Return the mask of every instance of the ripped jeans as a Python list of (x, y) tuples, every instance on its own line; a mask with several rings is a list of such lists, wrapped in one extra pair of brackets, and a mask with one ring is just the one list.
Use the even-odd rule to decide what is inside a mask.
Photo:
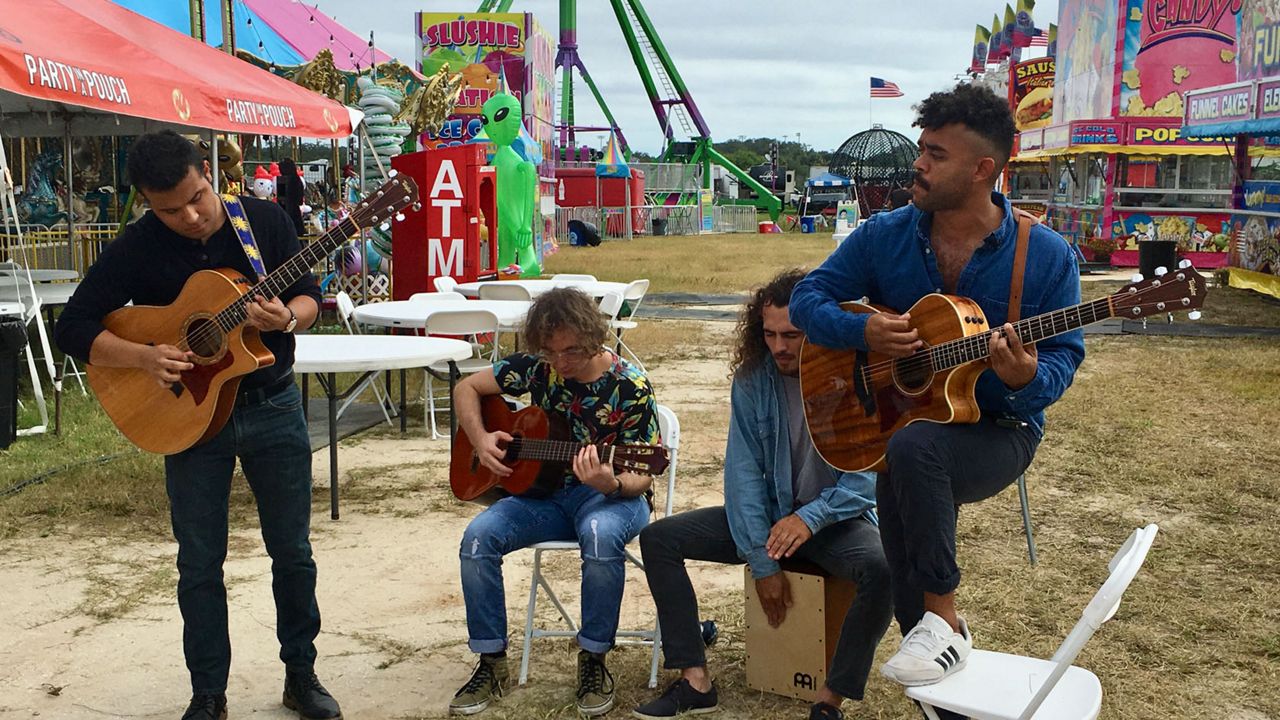
[(510, 497), (501, 499), (472, 520), (463, 535), (460, 551), (462, 585), (466, 609), (470, 649), (477, 653), (497, 653), (507, 648), (507, 616), (501, 564), (503, 555), (539, 542), (557, 540), (577, 540), (581, 548), (582, 566), (581, 595), (583, 599), (578, 645), (591, 652), (604, 653), (612, 648), (617, 629), (625, 574), (624, 546), (648, 524), (650, 509), (644, 497), (611, 500), (587, 485), (574, 484), (545, 499)]

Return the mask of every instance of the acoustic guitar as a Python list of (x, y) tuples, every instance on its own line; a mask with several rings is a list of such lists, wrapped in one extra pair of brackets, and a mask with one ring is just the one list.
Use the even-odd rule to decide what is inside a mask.
[[(801, 349), (800, 378), (806, 420), (814, 445), (827, 464), (846, 472), (885, 469), (885, 450), (892, 434), (911, 422), (974, 423), (981, 417), (974, 391), (979, 375), (989, 367), (989, 347), (992, 331), (978, 303), (964, 297), (929, 293), (910, 308), (910, 326), (918, 331), (924, 347), (906, 357), (895, 358), (868, 351), (831, 349), (806, 341)], [(1133, 318), (1188, 309), (1196, 319), (1206, 293), (1205, 279), (1184, 260), (1184, 267), (1152, 279), (1131, 283), (1110, 296), (1025, 319), (1012, 324), (1022, 343), (1027, 345), (1113, 317)], [(849, 313), (892, 312), (886, 308), (849, 301), (840, 306)]]
[[(563, 487), (565, 471), (577, 454), (586, 444), (573, 440), (565, 421), (532, 405), (513, 412), (499, 394), (481, 397), (481, 412), (485, 428), (491, 431), (504, 431), (514, 438), (506, 445), (503, 463), (514, 470), (508, 477), (500, 477), (482, 465), (477, 452), (466, 433), (460, 430), (453, 436), (450, 464), (450, 484), (454, 495), (465, 502), (482, 498), (490, 501), (503, 494), (544, 497)], [(649, 475), (660, 475), (668, 466), (667, 450), (660, 446), (637, 444), (596, 444), (602, 462), (611, 463), (615, 473), (630, 472)]]
[(245, 326), (246, 306), (256, 294), (273, 299), (351, 237), (360, 233), (363, 227), (383, 225), (417, 201), (417, 186), (411, 177), (394, 173), (391, 179), (361, 201), (348, 217), (255, 284), (235, 269), (202, 270), (190, 276), (176, 300), (168, 306), (130, 306), (113, 311), (102, 320), (106, 329), (129, 341), (152, 345), (167, 344), (192, 353), (194, 367), (169, 386), (161, 386), (150, 373), (136, 368), (119, 368), (88, 365), (87, 372), (91, 386), (110, 419), (131, 442), (147, 451), (172, 455), (216, 436), (230, 416), (242, 376), (274, 363), (274, 356), (261, 341), (258, 329)]

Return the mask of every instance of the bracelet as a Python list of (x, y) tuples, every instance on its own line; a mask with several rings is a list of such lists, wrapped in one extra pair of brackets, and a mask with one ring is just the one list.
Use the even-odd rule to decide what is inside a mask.
[(624, 489), (622, 481), (615, 475), (615, 481), (617, 485), (616, 489), (606, 495), (607, 498), (612, 499), (620, 498)]

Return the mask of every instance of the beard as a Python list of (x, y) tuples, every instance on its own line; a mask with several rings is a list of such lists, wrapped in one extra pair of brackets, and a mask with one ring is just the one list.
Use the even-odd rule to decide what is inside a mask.
[(966, 204), (967, 196), (966, 190), (956, 185), (937, 180), (931, 183), (925, 181), (916, 175), (913, 185), (913, 204), (922, 211), (930, 213), (955, 209), (962, 207)]

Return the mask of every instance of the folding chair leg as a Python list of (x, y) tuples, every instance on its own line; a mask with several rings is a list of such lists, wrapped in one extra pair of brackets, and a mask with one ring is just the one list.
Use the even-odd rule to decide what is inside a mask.
[(1029, 511), (1029, 504), (1028, 495), (1025, 482), (1025, 473), (1017, 478), (1017, 483), (1021, 506), (1025, 534), (1027, 542), (1029, 562), (1034, 566), (1037, 562), (1037, 557)]
[(661, 631), (659, 622), (655, 620), (653, 636), (651, 663), (651, 670), (648, 685), (651, 689), (657, 687), (657, 679), (659, 667), (659, 659), (661, 648)]
[(449, 435), (438, 432), (436, 420), (436, 411), (433, 376), (430, 371), (424, 371), (426, 401), (426, 416), (423, 423), (430, 428), (432, 440), (449, 437)]
[[(82, 379), (83, 373), (78, 368), (72, 356), (65, 354), (62, 366), (62, 375), (64, 378), (69, 375), (74, 376), (83, 394), (87, 395), (87, 391)], [(66, 371), (69, 363), (71, 367), (71, 372)]]
[(541, 549), (535, 549), (530, 592), (527, 611), (518, 684), (523, 685), (527, 681), (529, 661), (531, 650), (531, 643), (533, 636), (533, 626), (540, 575)]

